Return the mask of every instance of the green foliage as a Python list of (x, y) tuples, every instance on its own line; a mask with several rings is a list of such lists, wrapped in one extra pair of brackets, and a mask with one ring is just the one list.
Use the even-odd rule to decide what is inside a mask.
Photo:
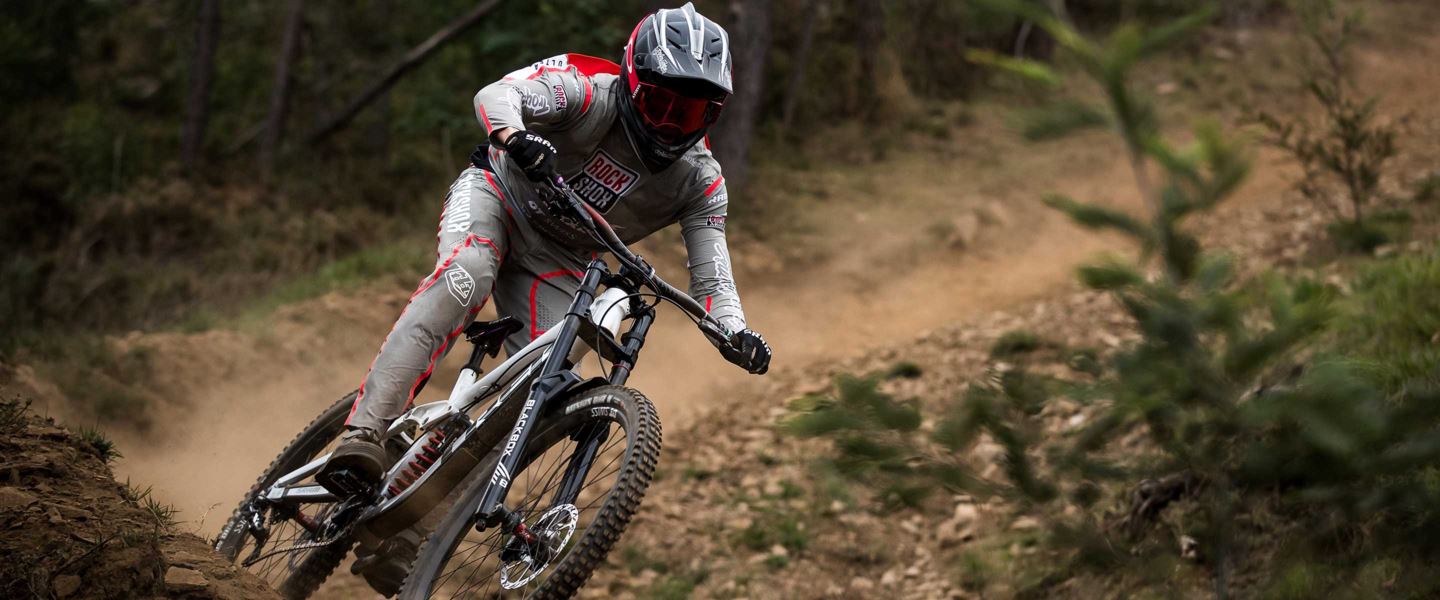
[[(1172, 547), (1175, 533), (1196, 538), (1218, 596), (1233, 590), (1235, 570), (1261, 571), (1267, 558), (1257, 537), (1284, 534), (1286, 547), (1304, 555), (1325, 556), (1326, 577), (1302, 566), (1261, 577), (1277, 597), (1311, 597), (1329, 581), (1328, 573), (1350, 573), (1376, 555), (1408, 555), (1424, 563), (1440, 552), (1440, 484), (1440, 354), (1434, 350), (1440, 307), (1431, 300), (1440, 281), (1440, 255), (1387, 260), (1358, 277), (1351, 297), (1337, 300), (1334, 289), (1312, 281), (1268, 276), (1237, 282), (1230, 259), (1205, 250), (1183, 226), (1187, 217), (1225, 201), (1248, 173), (1247, 157), (1212, 125), (1201, 125), (1191, 146), (1177, 149), (1165, 140), (1154, 109), (1127, 84), (1135, 66), (1210, 18), (1208, 11), (1150, 30), (1124, 26), (1100, 44), (1026, 5), (1010, 6), (1045, 29), (1106, 91), (1115, 131), (1127, 142), (1137, 187), (1150, 210), (1139, 216), (1056, 196), (1047, 201), (1085, 226), (1122, 232), (1143, 245), (1145, 262), (1134, 265), (1115, 259), (1081, 269), (1082, 282), (1115, 295), (1141, 337), (1116, 353), (1103, 370), (1094, 365), (1094, 392), (1108, 399), (1081, 429), (1058, 440), (1045, 427), (1045, 406), (1060, 386), (1015, 368), (993, 373), (945, 411), (928, 440), (883, 423), (869, 406), (895, 404), (874, 390), (874, 380), (850, 378), (813, 413), (796, 418), (802, 434), (833, 436), (836, 465), (849, 464), (877, 489), (935, 487), (1011, 496), (1045, 517), (1054, 529), (1046, 544), (1069, 551), (1075, 560), (1027, 588), (1042, 594), (1084, 568), (1107, 574), (1127, 564), (1173, 560), (1166, 553), (1138, 553), (1165, 507), (1180, 501), (1179, 531), (1159, 534), (1159, 543)], [(985, 435), (1002, 447), (1004, 481), (982, 481), (958, 459)], [(1099, 515), (1108, 488), (1148, 480), (1115, 518)], [(1117, 443), (1135, 431), (1147, 434), (1145, 447)], [(1365, 544), (1343, 542), (1364, 536)]]
[(1372, 219), (1362, 220), (1339, 220), (1326, 225), (1326, 232), (1337, 248), (1345, 252), (1362, 253), (1368, 253), (1392, 241), (1392, 236), (1388, 228)]
[(32, 346), (32, 352), (46, 359), (41, 368), (42, 374), (56, 383), (74, 408), (84, 411), (83, 416), (108, 424), (121, 423), (144, 430), (151, 425), (149, 410), (153, 397), (144, 384), (152, 376), (151, 353), (145, 346), (136, 346), (122, 352), (108, 341), (96, 335), (71, 338), (45, 338)]
[(785, 511), (767, 510), (762, 512), (758, 518), (737, 535), (737, 541), (743, 546), (754, 551), (768, 551), (777, 544), (790, 552), (801, 552), (809, 546), (809, 538), (804, 525), (795, 514)]
[(917, 379), (923, 375), (923, 371), (921, 367), (913, 362), (904, 361), (894, 364), (885, 374), (885, 378), (890, 379), (894, 379), (898, 378), (905, 379)]
[(1012, 330), (1004, 334), (993, 343), (990, 350), (990, 357), (999, 359), (1031, 353), (1050, 344), (1033, 332), (1022, 330)]
[(1412, 199), (1415, 204), (1426, 204), (1440, 198), (1440, 172), (1436, 172), (1428, 175), (1415, 184)]
[(636, 575), (645, 570), (651, 570), (662, 575), (667, 574), (670, 570), (670, 566), (667, 562), (653, 558), (637, 546), (630, 545), (623, 548), (620, 556), (622, 564), (630, 574)]
[[(640, 11), (640, 2), (562, 1), (504, 2), (472, 31), (440, 50), (359, 115), (353, 125), (318, 147), (303, 144), (303, 135), (365, 88), (408, 50), (476, 4), (469, 0), (442, 0), (403, 8), (392, 2), (367, 3), (364, 7), (306, 3), (304, 44), (293, 74), (287, 139), (277, 180), (268, 188), (259, 187), (249, 135), (266, 115), (286, 5), (238, 0), (224, 2), (202, 168), (182, 181), (178, 156), (198, 3), (20, 2), (0, 7), (0, 119), (7, 133), (0, 141), (0, 194), (0, 279), (0, 356), (31, 349), (33, 331), (55, 336), (163, 326), (190, 318), (196, 305), (218, 314), (234, 313), (248, 301), (379, 245), (402, 244), (422, 258), (444, 191), (481, 135), (468, 98), (482, 85), (535, 60), (570, 50), (614, 58)], [(187, 324), (193, 330), (219, 318), (200, 314)], [(532, 35), (521, 24), (546, 23), (546, 35)]]
[(1019, 124), (1023, 138), (1032, 141), (1042, 141), (1062, 138), (1076, 131), (1104, 126), (1107, 122), (1104, 113), (1080, 101), (1065, 101), (1034, 109), (1023, 111), (1019, 116)]
[[(1347, 49), (1360, 23), (1360, 13), (1339, 14), (1334, 0), (1299, 0), (1303, 36), (1311, 48), (1303, 54), (1302, 83), (1309, 95), (1323, 111), (1323, 118), (1316, 123), (1299, 117), (1290, 118), (1262, 112), (1257, 117), (1270, 133), (1270, 143), (1290, 154), (1302, 169), (1303, 176), (1296, 184), (1297, 190), (1311, 202), (1331, 212), (1336, 220), (1348, 220), (1349, 224), (1331, 228), (1331, 233), (1343, 248), (1367, 252), (1388, 241), (1384, 231), (1366, 223), (1368, 207), (1379, 197), (1378, 188), (1386, 163), (1397, 154), (1397, 127), (1380, 120), (1377, 111), (1378, 97), (1360, 97), (1346, 60)], [(1344, 202), (1334, 201), (1338, 194)]]
[(123, 457), (113, 441), (106, 436), (102, 431), (94, 427), (82, 427), (78, 433), (82, 441), (100, 457), (102, 461), (108, 464), (114, 460)]
[(705, 570), (698, 570), (668, 575), (653, 584), (639, 596), (656, 600), (683, 600), (693, 597), (695, 588), (705, 582), (709, 576), (709, 572)]
[(1399, 257), (1381, 262), (1365, 269), (1355, 280), (1352, 294), (1340, 301), (1340, 318), (1335, 320), (1334, 346), (1362, 363), (1387, 390), (1398, 390), (1406, 383), (1416, 381), (1440, 387), (1440, 346), (1436, 343), (1440, 332), (1440, 298), (1433, 292), (1440, 287), (1440, 251), (1433, 249), (1426, 254)]
[(994, 51), (982, 49), (973, 49), (966, 52), (966, 58), (975, 64), (1004, 70), (1023, 79), (1045, 86), (1055, 87), (1060, 85), (1061, 79), (1053, 70), (1046, 65), (1038, 61), (1014, 58), (1006, 56)]
[[(474, 6), (473, 0), (440, 0), (404, 7), (391, 0), (360, 5), (308, 2), (303, 10), (303, 45), (292, 72), (288, 122), (276, 179), (263, 186), (256, 181), (255, 138), (269, 107), (287, 5), (256, 0), (225, 1), (199, 169), (183, 173), (177, 157), (189, 90), (199, 2), (12, 2), (0, 9), (0, 119), (6, 133), (0, 147), (0, 274), (0, 356), (28, 351), (34, 333), (112, 332), (175, 325), (196, 331), (213, 325), (258, 297), (291, 297), (293, 282), (387, 242), (418, 248), (450, 180), (481, 133), (468, 100), (474, 90), (519, 66), (565, 51), (614, 58), (636, 19), (655, 4), (636, 0), (547, 0), (502, 3), (476, 26), (418, 65), (347, 127), (319, 145), (304, 142), (305, 135), (336, 112), (417, 44)], [(782, 0), (768, 4), (772, 40), (798, 40), (809, 32), (814, 44), (771, 44), (766, 65), (736, 79), (763, 78), (762, 131), (793, 101), (794, 133), (822, 127), (870, 110), (936, 138), (946, 138), (958, 119), (942, 113), (911, 115), (904, 106), (930, 106), (982, 90), (984, 71), (964, 54), (1057, 80), (1043, 63), (1012, 62), (1011, 55), (1045, 58), (1053, 44), (1013, 13), (982, 2), (914, 0), (880, 3), (879, 15), (843, 4)], [(1071, 6), (1071, 16), (1098, 30), (1130, 17), (1146, 19), (1174, 13), (1187, 3), (1171, 0), (1108, 0)], [(1056, 115), (1029, 115), (1031, 136), (1097, 124), (1095, 110), (1064, 104)], [(724, 23), (730, 20), (722, 3), (701, 2), (701, 8)], [(1271, 0), (1229, 0), (1228, 6), (1268, 4)], [(806, 73), (802, 86), (791, 92), (791, 76)], [(766, 215), (786, 210), (779, 202)]]
[(161, 502), (153, 496), (153, 486), (148, 486), (141, 488), (132, 484), (128, 478), (121, 486), (122, 498), (131, 505), (143, 509), (152, 520), (157, 529), (164, 530), (173, 529), (177, 524), (176, 516), (180, 513), (174, 506)]
[(849, 479), (869, 479), (878, 483), (887, 502), (902, 505), (914, 505), (931, 492), (912, 462), (919, 451), (921, 415), (915, 401), (899, 401), (879, 390), (880, 376), (857, 377), (849, 375), (836, 376), (834, 393), (806, 396), (791, 403), (792, 416), (781, 425), (786, 432), (803, 437), (823, 437), (832, 440), (837, 454), (827, 462), (828, 467)]

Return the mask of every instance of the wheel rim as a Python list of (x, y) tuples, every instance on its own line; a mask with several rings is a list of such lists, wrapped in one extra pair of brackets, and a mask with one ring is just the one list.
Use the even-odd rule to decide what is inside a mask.
[[(588, 421), (552, 435), (543, 451), (530, 456), (515, 477), (506, 503), (538, 535), (551, 535), (557, 551), (547, 560), (527, 563), (522, 559), (502, 560), (501, 554), (512, 537), (495, 528), (476, 533), (473, 520), (465, 524), (464, 535), (458, 537), (432, 588), (431, 598), (477, 598), (524, 597), (539, 589), (583, 538), (584, 531), (594, 520), (617, 484), (627, 451), (628, 439), (622, 424), (612, 421)], [(608, 437), (599, 450), (573, 504), (552, 505), (553, 498), (577, 445), (567, 434), (575, 432), (580, 440), (602, 427), (608, 429)]]

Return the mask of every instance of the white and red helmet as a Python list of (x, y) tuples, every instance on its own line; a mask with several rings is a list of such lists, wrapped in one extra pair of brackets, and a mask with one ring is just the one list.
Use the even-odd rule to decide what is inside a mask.
[(622, 119), (646, 162), (653, 168), (665, 168), (701, 140), (718, 117), (732, 89), (732, 64), (728, 35), (721, 26), (698, 13), (690, 2), (677, 9), (662, 9), (642, 19), (627, 42), (621, 62), (621, 78), (627, 101), (620, 103)]

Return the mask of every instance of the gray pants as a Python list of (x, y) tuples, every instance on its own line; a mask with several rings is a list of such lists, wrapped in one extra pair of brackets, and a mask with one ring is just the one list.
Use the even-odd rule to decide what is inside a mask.
[(382, 431), (410, 406), (416, 392), (493, 293), (499, 315), (516, 317), (526, 326), (506, 341), (507, 352), (514, 352), (555, 324), (567, 310), (589, 257), (554, 244), (511, 214), (497, 177), (473, 166), (463, 172), (450, 189), (439, 224), (436, 269), (422, 281), (382, 345), (363, 382), (346, 425)]

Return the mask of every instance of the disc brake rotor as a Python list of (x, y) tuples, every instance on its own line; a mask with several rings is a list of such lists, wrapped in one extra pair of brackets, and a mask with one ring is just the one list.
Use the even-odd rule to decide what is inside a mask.
[(578, 525), (579, 511), (573, 504), (563, 504), (551, 508), (541, 515), (530, 529), (540, 541), (534, 546), (526, 545), (521, 555), (515, 560), (505, 562), (500, 568), (500, 582), (503, 589), (515, 589), (525, 585), (542, 573), (567, 545)]

